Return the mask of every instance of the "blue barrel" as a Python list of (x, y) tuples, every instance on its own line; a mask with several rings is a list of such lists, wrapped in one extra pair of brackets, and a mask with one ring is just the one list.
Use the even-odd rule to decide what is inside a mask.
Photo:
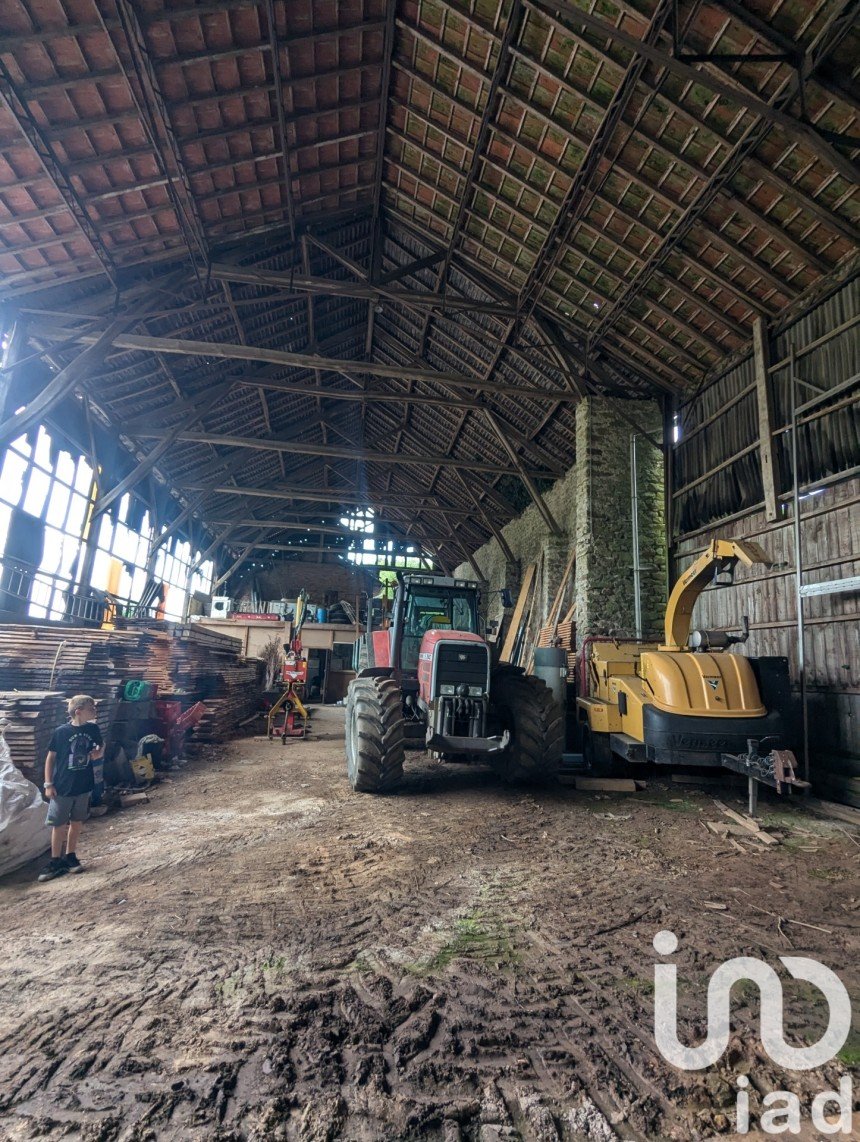
[(328, 612), (327, 608), (323, 607), (317, 607), (316, 612), (316, 621), (319, 623), (326, 623), (328, 619)]

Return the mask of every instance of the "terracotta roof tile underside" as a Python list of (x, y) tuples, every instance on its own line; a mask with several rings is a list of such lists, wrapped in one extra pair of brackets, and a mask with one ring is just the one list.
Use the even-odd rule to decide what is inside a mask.
[[(60, 369), (120, 311), (139, 316), (131, 335), (209, 344), (182, 350), (116, 344), (101, 368), (78, 386), (138, 460), (172, 432), (155, 472), (202, 521), (255, 517), (265, 538), (289, 543), (291, 532), (264, 523), (309, 507), (287, 489), (332, 489), (331, 512), (366, 497), (403, 534), (455, 564), (523, 506), (522, 470), (543, 486), (574, 460), (574, 402), (588, 391), (627, 397), (690, 393), (723, 359), (748, 345), (755, 318), (773, 319), (856, 256), (859, 32), (841, 0), (712, 0), (676, 6), (669, 0), (288, 0), (163, 3), (159, 0), (9, 0), (0, 16), (0, 293), (14, 314), (25, 311), (31, 340)], [(264, 359), (217, 355), (212, 344), (265, 350)], [(273, 359), (276, 353), (309, 354), (340, 367)], [(237, 526), (228, 541), (237, 551), (253, 532)]]

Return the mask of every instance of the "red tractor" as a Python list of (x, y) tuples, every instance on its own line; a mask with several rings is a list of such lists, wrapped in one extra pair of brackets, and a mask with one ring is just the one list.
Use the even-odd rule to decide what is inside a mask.
[(563, 735), (562, 713), (545, 683), (508, 664), (491, 665), (491, 648), (479, 632), (478, 584), (448, 577), (411, 574), (399, 577), (389, 628), (364, 634), (357, 658), (369, 662), (349, 686), (346, 714), (346, 749), (348, 776), (354, 791), (380, 793), (392, 790), (402, 780), (405, 748), (427, 749), (440, 760), (464, 763), (487, 762), (510, 783), (543, 782), (555, 776), (561, 759)]

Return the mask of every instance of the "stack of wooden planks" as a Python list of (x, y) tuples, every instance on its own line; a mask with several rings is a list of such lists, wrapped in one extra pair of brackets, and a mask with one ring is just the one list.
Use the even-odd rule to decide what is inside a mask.
[(20, 769), (29, 780), (40, 783), (44, 775), (44, 760), (53, 730), (67, 720), (65, 696), (61, 693), (47, 691), (23, 690), (19, 691), (0, 691), (0, 728), (9, 748), (13, 763)]
[(170, 627), (171, 651), (169, 658), (169, 673), (173, 688), (192, 696), (194, 701), (204, 701), (207, 711), (194, 731), (192, 740), (202, 742), (220, 742), (259, 707), (262, 687), (264, 665), (260, 659), (246, 659), (241, 656), (241, 640), (193, 624), (181, 626), (177, 624)]
[(577, 652), (576, 651), (576, 627), (572, 620), (576, 607), (571, 606), (564, 619), (556, 623), (547, 623), (541, 628), (537, 645), (541, 647), (556, 647), (563, 648), (567, 654), (568, 676), (568, 681), (573, 682), (575, 678)]
[[(263, 662), (242, 657), (240, 640), (191, 624), (140, 622), (122, 630), (0, 624), (0, 690), (8, 692), (18, 689), (70, 696), (83, 692), (97, 699), (98, 720), (106, 741), (110, 742), (123, 688), (129, 680), (144, 680), (157, 685), (159, 694), (181, 696), (183, 708), (201, 700), (207, 704), (207, 714), (195, 730), (195, 741), (221, 741), (258, 707), (261, 695)], [(62, 708), (54, 726), (66, 720)], [(16, 751), (9, 742), (16, 765)]]

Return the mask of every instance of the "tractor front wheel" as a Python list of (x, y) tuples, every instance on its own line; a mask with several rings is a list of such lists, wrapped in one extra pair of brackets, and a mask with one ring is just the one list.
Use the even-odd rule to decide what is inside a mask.
[(397, 684), (391, 678), (357, 678), (350, 683), (347, 697), (345, 739), (348, 776), (353, 791), (384, 794), (395, 788), (402, 781), (404, 757), (404, 725), (401, 693)]
[(561, 761), (563, 745), (563, 717), (550, 689), (538, 678), (518, 672), (502, 670), (493, 676), (491, 683), (491, 709), (493, 720), (509, 731), (512, 741), (503, 753), (492, 755), (492, 766), (505, 782), (513, 784), (541, 784), (556, 778)]

